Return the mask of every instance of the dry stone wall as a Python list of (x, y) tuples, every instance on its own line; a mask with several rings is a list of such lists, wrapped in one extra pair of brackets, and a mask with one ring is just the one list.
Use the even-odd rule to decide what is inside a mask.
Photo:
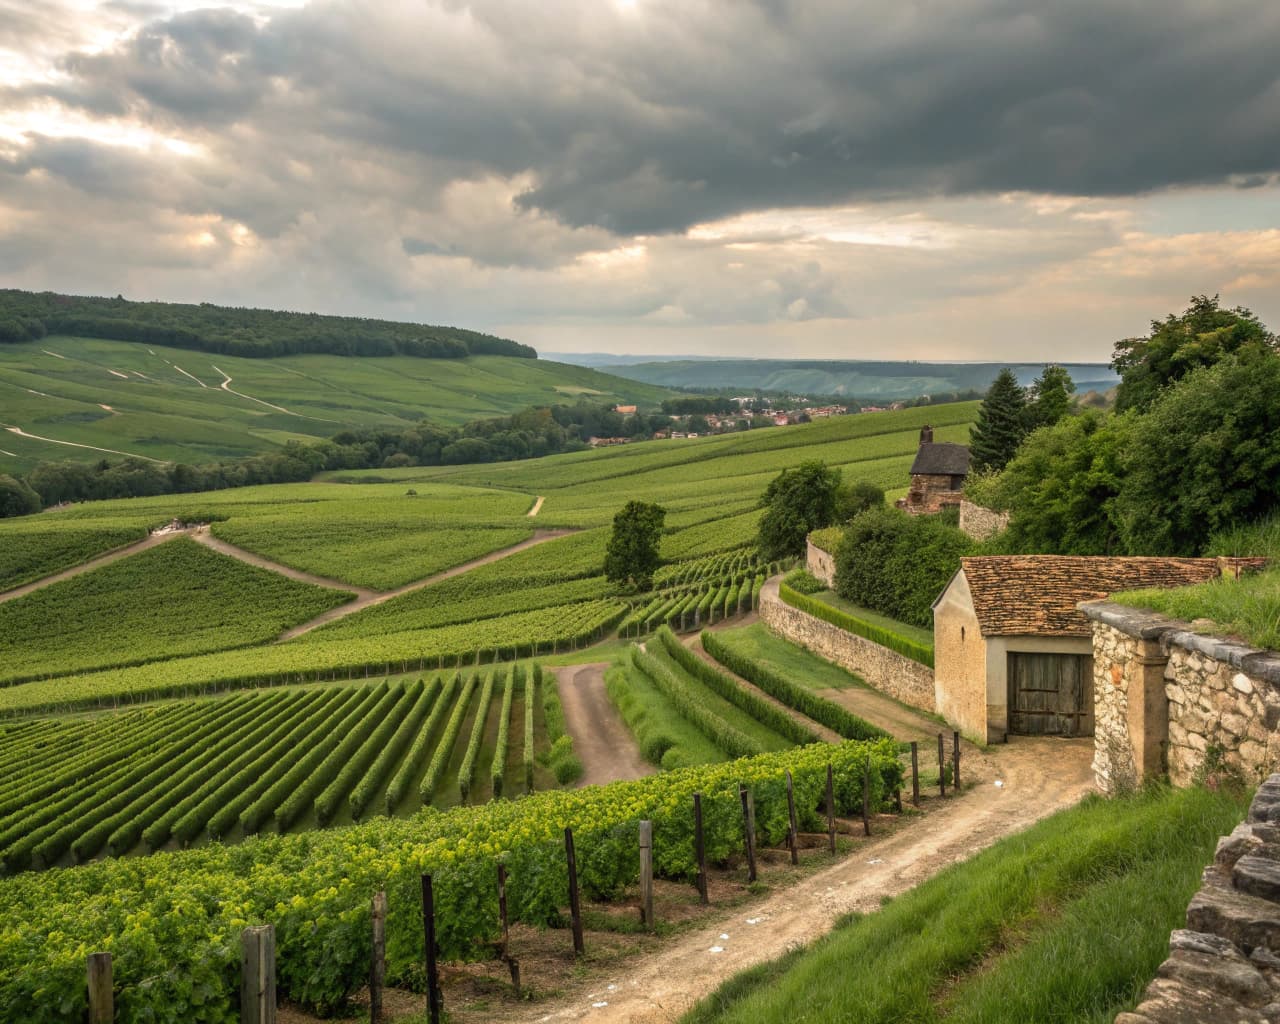
[(983, 541), (1004, 530), (1008, 525), (1010, 517), (1009, 513), (1001, 513), (962, 499), (959, 503), (959, 529), (974, 540)]
[(1280, 767), (1280, 655), (1228, 640), (1192, 632), (1187, 624), (1157, 614), (1099, 601), (1080, 606), (1093, 625), (1095, 701), (1095, 774), (1100, 789), (1111, 794), (1133, 786), (1144, 778), (1166, 772), (1174, 785), (1188, 785), (1202, 772), (1229, 772), (1252, 784)]
[(821, 581), (829, 588), (834, 589), (836, 569), (834, 555), (815, 545), (811, 540), (806, 540), (807, 546), (806, 567), (809, 573)]
[(1205, 870), (1202, 887), (1188, 906), (1186, 928), (1172, 932), (1169, 955), (1134, 1012), (1119, 1014), (1115, 1024), (1251, 1024), (1255, 1022), (1280, 1022), (1280, 882), (1280, 775), (1272, 775), (1258, 789), (1246, 820), (1218, 844), (1214, 862)]
[(789, 605), (781, 600), (776, 579), (766, 584), (761, 594), (760, 616), (769, 628), (789, 641), (799, 645), (857, 675), (873, 687), (911, 706), (930, 712), (936, 711), (933, 669), (864, 638), (848, 632)]

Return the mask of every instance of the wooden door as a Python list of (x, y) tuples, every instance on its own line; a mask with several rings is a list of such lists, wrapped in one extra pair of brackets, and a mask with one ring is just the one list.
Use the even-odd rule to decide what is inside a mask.
[(1008, 732), (1016, 734), (1078, 736), (1092, 734), (1092, 658), (1086, 655), (1010, 652), (1008, 656)]

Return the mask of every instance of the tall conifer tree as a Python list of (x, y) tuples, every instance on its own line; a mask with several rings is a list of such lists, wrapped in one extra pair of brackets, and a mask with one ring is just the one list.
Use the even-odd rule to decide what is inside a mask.
[(1011, 369), (1003, 368), (991, 386), (979, 409), (976, 424), (971, 428), (970, 439), (971, 469), (976, 470), (1001, 470), (1013, 456), (1026, 433), (1026, 395)]

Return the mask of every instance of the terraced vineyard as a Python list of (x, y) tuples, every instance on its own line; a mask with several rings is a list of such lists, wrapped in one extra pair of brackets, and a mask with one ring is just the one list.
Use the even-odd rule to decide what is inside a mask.
[(217, 553), (183, 536), (89, 572), (0, 604), (0, 686), (100, 668), (150, 663), (187, 655), (267, 643), (288, 628), (353, 598), (351, 593), (304, 584)]
[[(444, 806), (526, 791), (531, 780), (524, 766), (549, 744), (525, 748), (531, 730), (509, 728), (513, 717), (523, 724), (527, 707), (537, 710), (538, 697), (522, 669), (499, 668), (466, 675), (305, 690), (280, 689), (211, 700), (178, 702), (59, 728), (55, 720), (26, 723), (4, 736), (5, 775), (0, 787), (0, 859), (7, 873), (90, 859), (102, 853), (117, 855), (194, 843), (206, 838), (237, 839), (257, 832), (351, 822), (370, 812), (403, 813), (431, 803)], [(474, 701), (477, 693), (491, 694), (498, 687), (500, 702)]]

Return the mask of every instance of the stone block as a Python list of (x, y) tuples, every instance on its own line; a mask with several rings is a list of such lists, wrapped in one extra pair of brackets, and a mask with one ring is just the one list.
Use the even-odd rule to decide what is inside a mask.
[(1258, 1007), (1272, 1001), (1272, 990), (1259, 970), (1236, 950), (1232, 949), (1230, 955), (1224, 956), (1186, 950), (1175, 950), (1158, 970), (1159, 977), (1179, 982), (1191, 988), (1213, 991), (1249, 1007)]
[(1237, 711), (1227, 711), (1221, 718), (1219, 723), (1221, 730), (1236, 738), (1240, 738), (1246, 734), (1248, 723), (1246, 717)]
[(1236, 673), (1232, 678), (1232, 687), (1239, 692), (1247, 695), (1254, 693), (1254, 687), (1248, 676), (1242, 673)]
[(1274, 902), (1280, 899), (1280, 863), (1270, 857), (1260, 856), (1255, 853), (1249, 853), (1239, 858), (1232, 869), (1232, 881), (1237, 890)]
[(1229, 940), (1242, 950), (1249, 952), (1260, 946), (1271, 948), (1280, 947), (1280, 906), (1265, 899), (1233, 889), (1223, 868), (1211, 867), (1205, 871), (1205, 885), (1192, 899), (1187, 910), (1187, 927), (1192, 930), (1213, 933)]
[(1225, 868), (1231, 869), (1241, 857), (1252, 854), (1256, 854), (1264, 848), (1264, 841), (1255, 833), (1254, 826), (1247, 823), (1240, 823), (1230, 834), (1219, 839), (1215, 853), (1215, 862)]

